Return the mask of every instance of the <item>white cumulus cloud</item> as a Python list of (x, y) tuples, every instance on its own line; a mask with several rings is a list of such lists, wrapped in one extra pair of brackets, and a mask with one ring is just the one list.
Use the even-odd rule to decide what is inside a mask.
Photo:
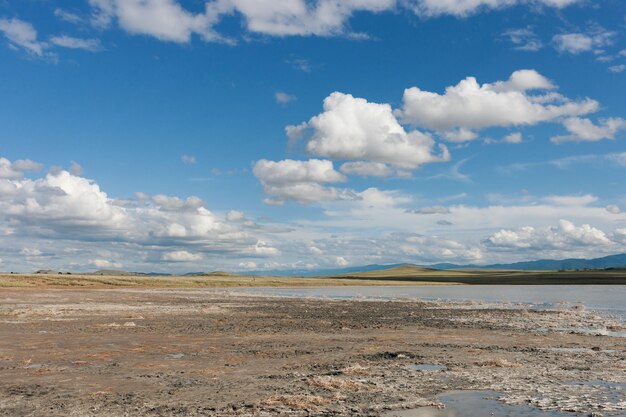
[(281, 254), (281, 252), (279, 249), (272, 246), (267, 242), (262, 241), (258, 241), (254, 248), (253, 253), (259, 256), (277, 256)]
[(621, 118), (614, 118), (600, 119), (599, 124), (594, 124), (590, 119), (575, 117), (568, 118), (562, 123), (569, 133), (568, 135), (561, 135), (552, 137), (551, 141), (555, 143), (570, 142), (597, 141), (605, 139), (614, 139), (618, 131), (626, 129), (626, 120)]
[(387, 166), (386, 164), (378, 162), (372, 162), (358, 161), (356, 162), (347, 162), (341, 165), (340, 170), (343, 173), (349, 175), (356, 175), (366, 177), (387, 177), (393, 174), (394, 171)]
[(265, 193), (271, 197), (265, 203), (272, 204), (282, 204), (287, 201), (291, 200), (302, 203), (309, 203), (334, 200), (355, 198), (354, 193), (348, 190), (322, 185), (322, 184), (343, 182), (347, 180), (345, 176), (334, 169), (332, 161), (315, 159), (305, 161), (291, 160), (271, 161), (263, 159), (256, 162), (253, 172), (263, 185)]
[(226, 220), (236, 222), (245, 220), (245, 215), (243, 212), (235, 210), (231, 210), (227, 212), (226, 216)]
[(477, 129), (500, 126), (534, 125), (543, 122), (551, 121), (564, 116), (577, 116), (597, 111), (599, 107), (598, 102), (588, 99), (574, 101), (555, 93), (529, 94), (530, 91), (552, 90), (556, 87), (546, 78), (534, 70), (520, 70), (514, 72), (507, 81), (502, 81), (480, 85), (474, 77), (468, 77), (454, 86), (447, 87), (444, 94), (426, 91), (413, 87), (405, 90), (402, 109), (396, 112), (404, 122), (436, 130), (448, 130), (456, 128)]
[(300, 134), (307, 129), (311, 131), (306, 147), (307, 151), (313, 155), (326, 157), (335, 160), (349, 160), (364, 161), (392, 165), (399, 168), (411, 170), (427, 163), (446, 161), (451, 158), (446, 146), (440, 145), (438, 155), (434, 153), (435, 141), (431, 136), (416, 130), (407, 132), (400, 124), (394, 115), (390, 105), (369, 102), (362, 98), (356, 98), (349, 94), (334, 92), (324, 100), (324, 112), (311, 118), (307, 123), (292, 128), (292, 132), (296, 131)]
[(355, 11), (379, 12), (392, 9), (396, 5), (396, 0), (320, 0), (316, 1), (294, 0), (281, 1), (267, 0), (230, 0), (229, 2), (244, 18), (249, 31), (277, 36), (298, 35), (312, 35), (325, 36), (341, 34), (345, 32), (345, 23)]
[(206, 2), (206, 10), (202, 13), (193, 13), (185, 9), (181, 4), (174, 0), (89, 0), (94, 10), (92, 19), (95, 24), (102, 27), (107, 27), (115, 18), (123, 29), (130, 33), (152, 36), (160, 40), (181, 43), (189, 42), (193, 34), (197, 34), (206, 40), (221, 40), (220, 36), (213, 31), (213, 25), (217, 23), (220, 14), (231, 11), (232, 6), (224, 1)]
[(264, 233), (263, 228), (249, 221), (227, 221), (237, 216), (233, 214), (218, 215), (207, 209), (207, 203), (195, 196), (184, 198), (174, 196), (138, 194), (133, 198), (124, 200), (111, 199), (94, 181), (70, 173), (64, 170), (58, 170), (36, 179), (15, 177), (0, 179), (0, 230), (16, 239), (60, 239), (81, 241), (119, 242), (137, 248), (155, 248), (160, 246), (169, 247), (171, 251), (186, 250), (192, 253), (223, 253), (244, 254), (254, 250), (260, 235)]
[(33, 172), (40, 171), (43, 167), (43, 165), (28, 159), (24, 160), (17, 160), (13, 162), (5, 158), (0, 157), (0, 179), (5, 178), (11, 179), (16, 178), (21, 178), (25, 172)]
[[(233, 41), (220, 35), (216, 28), (224, 18), (235, 15), (242, 18), (242, 26), (250, 33), (273, 36), (345, 36), (357, 39), (367, 38), (368, 34), (351, 32), (349, 21), (355, 13), (396, 12), (403, 9), (411, 10), (421, 17), (434, 17), (444, 15), (463, 17), (485, 10), (497, 9), (521, 4), (563, 8), (579, 0), (353, 0), (214, 0), (201, 2), (205, 10), (194, 12), (187, 9), (178, 0), (89, 0), (92, 10), (92, 23), (99, 28), (108, 27), (114, 20), (129, 33), (151, 36), (162, 40), (182, 43), (190, 41), (192, 35), (196, 34), (206, 41)], [(80, 21), (80, 17), (60, 10), (56, 16), (69, 21)], [(527, 48), (536, 48), (537, 43), (525, 42)], [(512, 41), (517, 39), (524, 34), (513, 34)]]
[[(373, 188), (357, 191), (338, 188), (330, 199), (318, 200), (323, 210), (322, 215), (313, 219), (284, 222), (258, 219), (254, 222), (240, 211), (213, 212), (208, 209), (208, 203), (197, 197), (139, 194), (126, 199), (113, 199), (94, 181), (59, 169), (34, 179), (21, 176), (0, 179), (0, 246), (3, 268), (21, 270), (26, 261), (34, 269), (80, 270), (118, 268), (140, 271), (164, 270), (175, 272), (199, 270), (208, 263), (212, 268), (230, 270), (254, 263), (257, 269), (334, 267), (339, 256), (354, 264), (409, 262), (475, 262), (512, 261), (544, 257), (591, 257), (624, 251), (626, 247), (625, 213), (595, 195), (524, 196), (524, 200), (501, 197), (491, 206), (481, 207), (458, 204), (438, 206), (436, 199), (428, 202), (420, 196)], [(281, 192), (270, 197), (284, 201), (294, 199), (281, 188), (304, 183), (328, 188), (345, 180), (345, 175), (335, 170), (331, 161), (294, 161), (289, 163), (266, 161), (257, 172)], [(255, 262), (267, 258), (272, 261)]]
[(161, 259), (165, 261), (172, 262), (184, 262), (197, 261), (202, 259), (202, 255), (194, 253), (184, 250), (179, 250), (177, 251), (173, 251), (165, 253), (162, 255)]
[(104, 269), (118, 268), (122, 268), (124, 264), (114, 261), (113, 261), (102, 259), (94, 259), (89, 261), (89, 264), (97, 268)]
[(587, 224), (576, 226), (571, 222), (566, 220), (560, 220), (558, 226), (541, 229), (529, 226), (520, 228), (515, 230), (508, 230), (504, 229), (497, 232), (490, 236), (486, 241), (490, 246), (502, 248), (517, 249), (549, 250), (556, 249), (566, 250), (578, 246), (609, 246), (613, 243), (604, 232)]

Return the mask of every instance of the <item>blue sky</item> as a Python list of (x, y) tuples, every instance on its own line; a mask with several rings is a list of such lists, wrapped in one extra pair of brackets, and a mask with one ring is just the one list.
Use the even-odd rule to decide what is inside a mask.
[(173, 0), (0, 1), (0, 270), (121, 268), (148, 271), (313, 269), (371, 263), (500, 262), (550, 257), (599, 256), (626, 251), (626, 101), (626, 5), (623, 1), (531, 0), (406, 0), (177, 1)]

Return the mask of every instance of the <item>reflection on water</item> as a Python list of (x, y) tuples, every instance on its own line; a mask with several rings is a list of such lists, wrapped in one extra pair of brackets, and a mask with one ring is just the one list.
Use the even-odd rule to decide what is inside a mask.
[(439, 409), (432, 407), (423, 407), (418, 409), (410, 410), (393, 411), (385, 414), (385, 417), (487, 417), (491, 416), (522, 417), (575, 417), (582, 416), (581, 414), (560, 412), (556, 411), (546, 411), (530, 406), (510, 406), (497, 401), (498, 393), (487, 391), (454, 391), (436, 397), (446, 406), (445, 409)]
[[(578, 333), (580, 333), (597, 336), (626, 337), (626, 331), (624, 330), (618, 331), (614, 331), (606, 329), (600, 329), (584, 327), (580, 328), (560, 328), (555, 330), (566, 331), (564, 332), (571, 331), (575, 331)], [(624, 322), (626, 322), (626, 314), (618, 317), (613, 317)]]
[(583, 305), (589, 309), (602, 311), (622, 320), (626, 320), (626, 286), (612, 285), (595, 286), (587, 285), (491, 285), (464, 286), (421, 286), (333, 287), (297, 288), (248, 288), (230, 289), (226, 291), (243, 292), (268, 295), (296, 297), (349, 298), (376, 299), (465, 300), (482, 302), (529, 303), (534, 305), (538, 308), (556, 308)]
[(415, 365), (412, 365), (411, 368), (417, 371), (426, 372), (436, 372), (445, 370), (448, 368), (444, 365), (430, 364), (419, 364)]
[[(574, 382), (570, 385), (577, 385), (590, 387), (595, 390), (602, 391), (603, 398), (606, 402), (615, 403), (624, 402), (626, 406), (626, 383), (609, 382), (605, 381), (593, 380), (594, 381), (578, 382)], [(624, 412), (621, 416), (626, 415)]]
[(386, 417), (460, 417), (455, 411), (447, 409), (439, 409), (431, 407), (423, 407), (423, 408), (412, 410), (404, 410), (390, 413), (386, 414)]

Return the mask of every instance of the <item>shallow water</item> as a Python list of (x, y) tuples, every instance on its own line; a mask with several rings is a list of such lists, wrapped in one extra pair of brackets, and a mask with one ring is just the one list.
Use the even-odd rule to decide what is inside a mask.
[[(626, 338), (626, 331), (613, 331), (605, 329), (600, 329), (581, 327), (583, 328), (579, 328), (573, 329), (565, 328), (556, 330), (569, 331), (574, 330), (579, 333), (582, 333), (597, 336), (601, 336), (622, 337)], [(616, 318), (621, 321), (626, 323), (626, 314), (607, 314), (610, 316)], [(600, 312), (605, 313), (605, 311), (601, 310), (596, 310)]]
[(532, 304), (534, 308), (556, 308), (582, 305), (589, 309), (600, 311), (626, 322), (626, 286), (608, 285), (603, 286), (583, 285), (491, 285), (469, 286), (375, 286), (292, 288), (240, 288), (227, 290), (232, 291), (268, 295), (295, 297), (335, 298), (390, 299), (456, 300), (487, 302)]
[[(597, 311), (599, 316), (610, 316), (626, 324), (626, 286), (504, 286), (412, 286), (354, 287), (278, 288), (247, 288), (226, 290), (247, 294), (289, 297), (371, 300), (385, 301), (390, 300), (430, 300), (460, 302), (459, 308), (552, 309)], [(385, 417), (484, 417), (497, 416), (520, 417), (585, 417), (589, 415), (555, 411), (545, 411), (531, 405), (508, 405), (498, 400), (499, 394), (494, 392), (461, 391), (442, 394), (438, 398), (447, 407), (443, 410), (428, 407), (387, 413)], [(575, 319), (560, 321), (558, 325), (574, 326), (563, 331), (587, 332), (587, 326), (590, 333), (618, 336), (625, 332), (610, 331), (609, 324), (612, 320), (594, 319), (595, 314), (564, 314), (563, 317)], [(580, 390), (582, 394), (591, 393), (595, 401), (617, 404), (626, 398), (623, 384), (605, 383), (600, 381), (584, 382), (573, 381), (566, 385), (580, 385), (586, 388)], [(599, 352), (606, 354), (612, 351), (600, 351), (590, 345), (589, 347), (548, 347), (544, 349), (569, 355), (588, 355), (591, 361)], [(547, 407), (552, 407), (550, 391), (537, 390), (546, 393), (546, 398), (540, 397), (534, 399), (540, 403), (548, 401)], [(603, 412), (604, 417), (626, 417), (626, 412)], [(421, 370), (417, 364), (410, 367), (417, 372), (428, 372), (427, 367)], [(559, 331), (560, 329), (547, 323), (546, 328)], [(574, 403), (581, 405), (577, 398), (570, 398)], [(451, 304), (441, 303), (445, 309)]]
[(418, 371), (425, 372), (434, 372), (443, 371), (447, 369), (448, 368), (444, 365), (430, 364), (416, 364), (418, 365), (413, 365), (412, 364), (411, 369)]
[[(439, 395), (437, 398), (446, 406), (445, 409), (439, 409), (432, 407), (426, 407), (410, 410), (393, 411), (385, 414), (385, 417), (487, 417), (491, 416), (500, 417), (577, 417), (587, 416), (585, 414), (570, 413), (555, 411), (545, 411), (531, 406), (511, 405), (507, 405), (498, 401), (499, 393), (488, 391), (454, 391)], [(606, 413), (605, 416), (620, 417), (626, 417), (624, 413), (614, 414)]]
[[(573, 382), (569, 385), (577, 385), (591, 387), (598, 390), (602, 391), (604, 399), (608, 402), (615, 403), (622, 401), (626, 401), (626, 384), (624, 383), (601, 381), (593, 380), (595, 381), (587, 381)], [(624, 413), (619, 416), (626, 416), (626, 413)]]

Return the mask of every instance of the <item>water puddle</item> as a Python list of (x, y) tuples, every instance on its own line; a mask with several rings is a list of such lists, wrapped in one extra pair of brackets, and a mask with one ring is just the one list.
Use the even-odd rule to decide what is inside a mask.
[(429, 364), (418, 364), (416, 365), (410, 365), (411, 369), (422, 372), (437, 372), (447, 370), (447, 368), (445, 365)]
[[(442, 394), (437, 397), (445, 406), (445, 409), (439, 409), (435, 407), (423, 407), (418, 409), (394, 411), (384, 414), (385, 417), (487, 417), (491, 416), (510, 417), (580, 417), (589, 415), (568, 412), (550, 411), (541, 410), (535, 407), (519, 405), (508, 405), (498, 401), (499, 393), (490, 391), (454, 391)], [(626, 414), (607, 414), (604, 416), (625, 417)]]
[(603, 328), (576, 327), (575, 327), (570, 327), (566, 328), (555, 328), (554, 330), (565, 332), (569, 332), (588, 335), (595, 336), (602, 336), (617, 337), (626, 338), (626, 330), (611, 330)]
[(539, 350), (550, 352), (562, 353), (571, 354), (594, 354), (598, 351), (588, 348), (584, 348), (576, 347), (572, 348), (564, 347), (553, 347), (549, 348), (543, 348)]
[(551, 310), (579, 312), (583, 318), (585, 311), (599, 315), (603, 319), (618, 324), (614, 326), (604, 326), (601, 320), (592, 326), (583, 322), (559, 328), (552, 327), (536, 329), (539, 333), (556, 331), (603, 336), (626, 338), (626, 307), (624, 301), (626, 297), (626, 286), (615, 285), (599, 286), (574, 285), (493, 285), (463, 286), (439, 286), (325, 287), (303, 288), (242, 288), (228, 289), (223, 291), (254, 295), (332, 299), (347, 299), (377, 301), (389, 301), (393, 300), (437, 302), (442, 308), (448, 308), (447, 303), (457, 308), (480, 309), (502, 309)]
[[(579, 381), (568, 384), (590, 389), (594, 392), (598, 393), (605, 402), (615, 404), (620, 403), (624, 406), (626, 406), (626, 383), (609, 382), (597, 380), (590, 381)], [(626, 415), (625, 413), (621, 415)]]

